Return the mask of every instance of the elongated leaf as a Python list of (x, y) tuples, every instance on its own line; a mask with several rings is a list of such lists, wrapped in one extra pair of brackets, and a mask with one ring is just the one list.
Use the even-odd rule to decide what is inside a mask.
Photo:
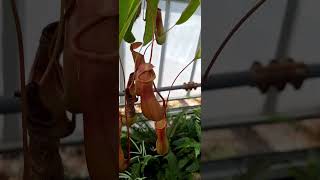
[(155, 25), (157, 13), (158, 6), (159, 0), (147, 0), (146, 20), (144, 36), (143, 38), (144, 44), (145, 45), (149, 43), (151, 41), (154, 34), (155, 29)]
[(135, 38), (132, 32), (132, 28), (134, 23), (134, 21), (132, 21), (124, 37), (124, 40), (129, 43), (133, 43), (135, 40)]
[(138, 9), (136, 13), (135, 11), (135, 15), (133, 20), (132, 20), (130, 25), (124, 37), (124, 40), (129, 43), (133, 43), (136, 39), (133, 33), (132, 34), (132, 29), (135, 21), (136, 21), (139, 16), (141, 12), (141, 4), (140, 4)]
[(119, 0), (119, 27), (121, 30), (128, 16), (129, 10), (130, 5), (131, 5), (133, 0)]
[(182, 13), (180, 17), (176, 23), (176, 25), (179, 25), (184, 23), (185, 22), (192, 16), (199, 6), (201, 2), (201, 0), (190, 0), (190, 1), (186, 8)]
[(180, 173), (178, 167), (177, 169), (178, 165), (178, 162), (176, 156), (173, 154), (175, 153), (169, 152), (167, 156), (165, 158), (168, 162), (168, 166), (165, 170), (165, 179), (172, 180), (178, 179)]
[[(121, 20), (125, 22), (121, 22), (120, 23), (120, 27), (119, 40), (119, 44), (120, 46), (121, 42), (126, 34), (132, 22), (135, 18), (139, 8), (141, 4), (141, 0), (132, 0), (131, 6), (130, 4), (128, 11), (124, 8), (127, 6), (123, 5), (124, 12), (120, 12), (120, 16), (123, 16), (120, 18), (124, 18), (125, 11), (129, 12), (128, 13), (127, 19), (126, 17), (125, 20)], [(121, 23), (122, 23), (124, 24), (122, 25)], [(122, 3), (124, 3), (123, 1)], [(124, 15), (121, 15), (122, 14)]]

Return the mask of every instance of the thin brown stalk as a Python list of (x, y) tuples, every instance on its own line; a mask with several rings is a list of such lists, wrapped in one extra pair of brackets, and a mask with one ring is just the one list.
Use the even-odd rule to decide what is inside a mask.
[(65, 7), (65, 0), (61, 0), (60, 15), (60, 19), (58, 27), (58, 31), (57, 38), (55, 42), (55, 45), (47, 68), (40, 81), (40, 83), (41, 85), (46, 77), (47, 77), (51, 70), (53, 66), (56, 62), (57, 57), (58, 59), (59, 54), (59, 50), (60, 48), (64, 30), (64, 25), (65, 17), (64, 13)]
[(18, 38), (19, 58), (20, 78), (21, 97), (22, 101), (22, 128), (23, 134), (22, 132), (23, 138), (23, 142), (24, 162), (24, 169), (23, 178), (24, 180), (28, 180), (29, 178), (29, 161), (30, 163), (29, 154), (28, 142), (27, 121), (27, 101), (26, 97), (25, 76), (25, 68), (24, 53), (23, 40), (21, 26), (18, 14), (16, 5), (15, 0), (11, 0), (11, 6), (14, 17), (15, 24), (16, 28), (17, 40)]
[(151, 43), (153, 42), (150, 42), (145, 49), (143, 55), (145, 55), (148, 49), (152, 44)]
[[(153, 81), (153, 85), (156, 92), (158, 94), (162, 101), (164, 110), (166, 110), (166, 106), (167, 106), (166, 102), (164, 98), (158, 90), (154, 82)], [(166, 117), (166, 112), (164, 112), (164, 116)]]
[(211, 69), (219, 56), (226, 45), (233, 36), (239, 29), (244, 22), (255, 12), (256, 12), (258, 8), (266, 2), (266, 0), (260, 0), (246, 13), (232, 29), (221, 44), (218, 49), (215, 53), (206, 70), (202, 79), (202, 84), (205, 84), (206, 82)]
[[(130, 162), (130, 151), (131, 147), (130, 142), (130, 128), (128, 124), (127, 110), (127, 106), (126, 97), (127, 99), (126, 95), (127, 96), (125, 92), (125, 110), (124, 108), (125, 113), (125, 117), (127, 132), (127, 144), (128, 158), (128, 162)], [(126, 87), (126, 84), (125, 81), (126, 83), (124, 68), (123, 64), (119, 55), (120, 63), (121, 67), (123, 76), (124, 87)]]
[(150, 54), (149, 63), (151, 63), (153, 54), (154, 44), (154, 35), (152, 36), (151, 49)]
[[(170, 87), (172, 88), (174, 84), (178, 78), (186, 68), (192, 64), (196, 59), (195, 58), (187, 64), (178, 74), (175, 78)], [(169, 100), (171, 90), (169, 90), (168, 95), (166, 101), (167, 103)], [(167, 105), (166, 108), (167, 110)]]

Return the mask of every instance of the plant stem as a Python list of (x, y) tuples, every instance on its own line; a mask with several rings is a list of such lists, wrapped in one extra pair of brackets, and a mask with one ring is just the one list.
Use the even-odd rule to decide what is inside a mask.
[(260, 1), (256, 3), (256, 5), (249, 10), (232, 29), (222, 43), (218, 49), (215, 53), (209, 65), (208, 66), (202, 79), (202, 84), (205, 84), (207, 80), (209, 73), (213, 65), (216, 61), (218, 57), (228, 42), (232, 37), (238, 30), (245, 21), (259, 8), (262, 4), (266, 2), (266, 0), (260, 0)]
[(23, 142), (24, 162), (24, 169), (23, 178), (24, 180), (28, 180), (29, 178), (29, 161), (30, 163), (29, 154), (28, 142), (27, 121), (27, 101), (26, 97), (25, 76), (25, 72), (24, 53), (23, 40), (21, 26), (20, 21), (19, 19), (16, 5), (15, 0), (11, 0), (11, 6), (14, 17), (18, 42), (19, 53), (20, 83), (21, 92), (22, 106), (22, 128), (23, 134), (22, 132), (23, 138)]
[(151, 63), (153, 54), (154, 42), (154, 34), (152, 38), (151, 47), (150, 56), (149, 63)]
[(60, 14), (60, 18), (58, 27), (58, 31), (57, 38), (55, 41), (55, 43), (53, 51), (51, 56), (50, 59), (48, 66), (42, 77), (40, 81), (40, 84), (43, 84), (44, 81), (49, 74), (51, 70), (51, 69), (58, 58), (59, 54), (59, 50), (61, 47), (61, 42), (63, 37), (65, 20), (64, 9), (65, 11), (65, 0), (61, 0)]
[[(172, 88), (177, 79), (187, 67), (191, 65), (196, 59), (191, 59), (193, 60), (189, 62), (178, 74), (175, 78), (170, 87)], [(170, 95), (171, 90), (169, 90), (168, 95), (166, 101), (168, 102)]]

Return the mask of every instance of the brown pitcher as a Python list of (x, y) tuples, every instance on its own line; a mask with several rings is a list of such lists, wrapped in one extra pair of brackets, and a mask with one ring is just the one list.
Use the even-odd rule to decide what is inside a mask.
[(64, 70), (64, 82), (66, 99), (65, 104), (68, 110), (72, 112), (82, 112), (84, 119), (84, 130), (85, 150), (88, 168), (91, 179), (96, 180), (118, 179), (118, 106), (114, 106), (118, 103), (118, 65), (119, 61), (118, 48), (118, 0), (79, 0), (74, 2), (73, 8), (66, 20), (65, 33), (65, 42), (63, 66)]

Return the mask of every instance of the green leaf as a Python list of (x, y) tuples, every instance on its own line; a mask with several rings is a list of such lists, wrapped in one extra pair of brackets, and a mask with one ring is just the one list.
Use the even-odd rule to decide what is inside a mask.
[(119, 27), (121, 30), (128, 16), (129, 8), (132, 3), (132, 0), (119, 0)]
[(180, 152), (182, 152), (188, 149), (189, 148), (193, 148), (195, 157), (198, 157), (196, 156), (200, 155), (200, 143), (196, 141), (195, 140), (188, 137), (183, 137), (185, 138), (181, 138), (173, 142), (173, 146), (174, 145), (176, 146), (175, 150), (177, 150), (181, 149)]
[[(138, 11), (141, 4), (141, 0), (130, 0), (131, 2), (131, 4), (124, 0), (123, 0), (121, 1), (120, 2), (120, 16), (119, 20), (120, 26), (119, 41), (119, 45), (120, 45), (122, 40), (123, 40), (129, 29), (131, 24), (132, 24), (136, 17)], [(130, 4), (130, 6), (124, 5), (126, 3)]]
[(186, 168), (186, 171), (191, 172), (195, 172), (199, 170), (200, 169), (199, 164), (199, 162), (194, 162)]
[(124, 39), (125, 41), (129, 43), (133, 43), (135, 40), (135, 38), (132, 32), (130, 31), (128, 31), (125, 36)]
[(196, 53), (194, 58), (195, 60), (200, 59), (201, 59), (201, 55), (202, 51), (201, 52), (201, 47), (199, 47)]
[(153, 159), (154, 159), (154, 157), (150, 155), (146, 155), (145, 157), (144, 155), (144, 158), (142, 162), (141, 171), (143, 173), (145, 168), (148, 164), (149, 161)]
[[(170, 140), (174, 135), (181, 122), (185, 120), (185, 111), (182, 111), (182, 112), (178, 114), (176, 118), (174, 118), (175, 119), (171, 121), (173, 121), (171, 126), (169, 127), (167, 131), (168, 131), (169, 136)], [(173, 119), (173, 118), (169, 118), (172, 119)]]
[(165, 179), (170, 180), (174, 180), (178, 179), (180, 173), (178, 167), (177, 169), (178, 165), (178, 164), (176, 156), (170, 151), (165, 157), (166, 160), (167, 158), (168, 163), (168, 167), (166, 168), (165, 175)]
[(195, 153), (195, 157), (198, 157), (199, 156), (201, 152), (201, 148), (200, 143), (197, 143), (194, 148)]
[(132, 179), (131, 174), (130, 172), (126, 171), (123, 173), (119, 173), (119, 179), (127, 179), (131, 180)]
[(133, 43), (135, 40), (135, 38), (132, 32), (132, 28), (134, 23), (134, 21), (131, 21), (131, 22), (130, 26), (129, 26), (127, 31), (124, 37), (124, 40), (129, 43)]
[(199, 6), (201, 2), (201, 0), (190, 0), (189, 4), (188, 5), (182, 13), (180, 17), (176, 23), (176, 25), (179, 25), (184, 23), (185, 22), (192, 16)]
[(181, 160), (179, 160), (178, 165), (179, 168), (181, 169), (188, 163), (190, 159), (189, 158), (185, 158)]
[(195, 123), (195, 127), (197, 140), (201, 141), (200, 140), (201, 138), (201, 127), (200, 123)]
[(155, 29), (155, 25), (157, 12), (159, 0), (147, 0), (146, 20), (144, 36), (143, 39), (144, 45), (148, 44), (151, 41), (154, 34)]
[(132, 138), (130, 138), (130, 140), (135, 147), (138, 151), (138, 153), (142, 154), (142, 149), (139, 148), (137, 144), (136, 144)]
[(176, 149), (184, 148), (195, 147), (195, 146), (197, 143), (195, 140), (188, 137), (183, 137), (185, 138), (181, 138), (173, 142), (174, 143), (172, 144), (176, 146)]
[(141, 164), (139, 163), (135, 163), (137, 164), (133, 164), (130, 169), (133, 177), (133, 179), (135, 179), (141, 176), (140, 174), (141, 170)]

